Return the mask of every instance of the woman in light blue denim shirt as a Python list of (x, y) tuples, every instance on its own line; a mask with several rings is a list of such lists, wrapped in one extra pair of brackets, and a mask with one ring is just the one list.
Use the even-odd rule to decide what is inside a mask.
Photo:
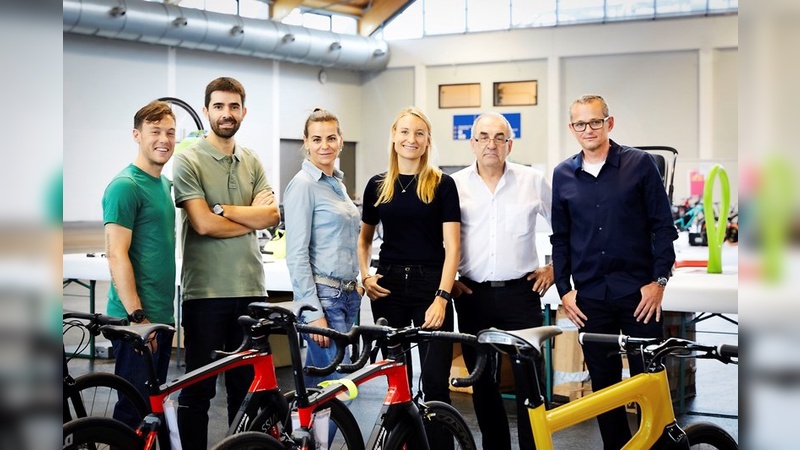
[[(342, 147), (343, 140), (338, 118), (327, 110), (316, 109), (306, 120), (303, 136), (306, 157), (300, 170), (287, 186), (283, 199), (286, 230), (287, 262), (293, 286), (294, 300), (309, 303), (317, 307), (318, 311), (303, 313), (302, 321), (314, 326), (329, 327), (341, 332), (348, 332), (358, 317), (363, 290), (358, 280), (357, 240), (359, 233), (360, 214), (350, 198), (342, 181), (343, 173), (334, 166)], [(308, 343), (305, 365), (321, 367), (329, 365), (336, 353), (336, 344), (326, 337), (319, 335), (303, 335)], [(334, 373), (325, 377), (305, 376), (306, 386), (311, 387), (326, 379), (341, 378), (341, 374)]]

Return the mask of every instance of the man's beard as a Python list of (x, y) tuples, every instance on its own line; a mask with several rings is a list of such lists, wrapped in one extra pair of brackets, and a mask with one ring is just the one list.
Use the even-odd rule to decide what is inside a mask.
[(213, 132), (218, 136), (224, 138), (230, 138), (234, 136), (238, 130), (240, 126), (240, 122), (236, 121), (232, 121), (234, 125), (233, 129), (228, 129), (224, 130), (220, 129), (218, 122), (213, 122), (210, 124)]

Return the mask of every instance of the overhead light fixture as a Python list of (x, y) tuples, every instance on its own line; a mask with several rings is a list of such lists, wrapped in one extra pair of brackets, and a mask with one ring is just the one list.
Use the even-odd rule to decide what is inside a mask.
[(172, 25), (176, 27), (184, 27), (188, 25), (188, 21), (186, 17), (178, 17), (172, 21)]
[(337, 41), (335, 41), (330, 44), (330, 50), (334, 51), (337, 50), (341, 49), (342, 47), (341, 43)]
[(284, 43), (290, 43), (295, 41), (295, 37), (293, 34), (289, 33), (287, 33), (287, 34), (283, 36), (282, 41)]
[(244, 32), (244, 27), (240, 25), (236, 25), (231, 28), (230, 34), (235, 36), (236, 35), (243, 34)]
[(121, 6), (114, 6), (109, 12), (109, 14), (113, 17), (120, 17), (125, 15), (126, 11), (125, 7)]
[(386, 54), (385, 50), (379, 48), (374, 50), (373, 55), (376, 57), (380, 57), (385, 55)]

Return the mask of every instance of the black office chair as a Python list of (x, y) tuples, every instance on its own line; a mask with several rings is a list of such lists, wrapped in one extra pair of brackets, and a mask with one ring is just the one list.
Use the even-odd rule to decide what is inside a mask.
[[(675, 166), (677, 160), (678, 152), (675, 148), (666, 146), (640, 146), (636, 147), (649, 153), (654, 157), (657, 166), (671, 205), (672, 204), (674, 187)], [(671, 164), (669, 164), (667, 158), (671, 156)]]

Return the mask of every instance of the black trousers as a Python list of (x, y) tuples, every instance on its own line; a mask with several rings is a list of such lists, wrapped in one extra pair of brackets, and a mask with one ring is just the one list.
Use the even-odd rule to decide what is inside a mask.
[[(234, 351), (243, 341), (243, 331), (238, 322), (238, 316), (247, 314), (248, 303), (267, 300), (264, 296), (235, 298), (192, 299), (182, 303), (186, 369), (187, 373), (212, 362), (212, 351), (217, 350)], [(216, 394), (216, 375), (182, 389), (179, 395), (178, 421), (183, 449), (207, 449), (208, 416), (211, 400)], [(224, 373), (227, 398), (228, 424), (232, 422), (254, 378), (253, 366), (243, 366), (228, 371)]]
[[(464, 294), (455, 300), (460, 332), (474, 334), (481, 330), (492, 327), (507, 330), (517, 330), (540, 326), (544, 323), (539, 293), (532, 290), (534, 281), (528, 281), (523, 278), (501, 287), (493, 287), (487, 284), (478, 283), (462, 277), (461, 281), (474, 292), (470, 295)], [(508, 421), (499, 388), (500, 360), (498, 353), (492, 352), (486, 368), (479, 379), (473, 386), (473, 404), (482, 436), (483, 450), (500, 450), (511, 449), (511, 439)], [(529, 380), (521, 381), (517, 386), (516, 404), (517, 408), (518, 436), (520, 449), (525, 450), (535, 448), (526, 406), (524, 404), (524, 387)], [(463, 354), (466, 366), (470, 371), (474, 368), (476, 360), (476, 351), (470, 347), (462, 346)], [(544, 393), (543, 362), (540, 358), (536, 365), (536, 375), (540, 391)]]
[[(441, 280), (442, 268), (438, 267), (414, 265), (380, 264), (377, 273), (383, 275), (378, 281), (379, 285), (391, 291), (389, 296), (370, 302), (374, 319), (385, 318), (391, 327), (420, 326), (425, 322), (425, 313), (435, 299), (435, 294)], [(449, 377), (452, 360), (452, 343), (441, 341), (421, 342), (418, 347), (422, 365), (421, 376), (425, 401), (435, 400), (450, 403)], [(452, 305), (448, 304), (444, 321), (439, 331), (453, 331), (454, 323)], [(410, 352), (405, 353), (410, 384), (414, 378)]]
[[(636, 292), (628, 296), (616, 299), (606, 299), (600, 300), (583, 298), (578, 291), (577, 305), (586, 316), (585, 326), (578, 332), (617, 334), (621, 333), (637, 337), (663, 337), (663, 323), (655, 321), (654, 316), (649, 323), (637, 322), (633, 314), (641, 299), (641, 292)], [(582, 346), (585, 361), (590, 375), (593, 392), (620, 382), (622, 378), (622, 363), (618, 346), (593, 343), (587, 343)], [(597, 418), (605, 450), (620, 449), (632, 436), (624, 407), (620, 407), (602, 414)], [(628, 358), (631, 377), (644, 371), (641, 357), (631, 356)]]

